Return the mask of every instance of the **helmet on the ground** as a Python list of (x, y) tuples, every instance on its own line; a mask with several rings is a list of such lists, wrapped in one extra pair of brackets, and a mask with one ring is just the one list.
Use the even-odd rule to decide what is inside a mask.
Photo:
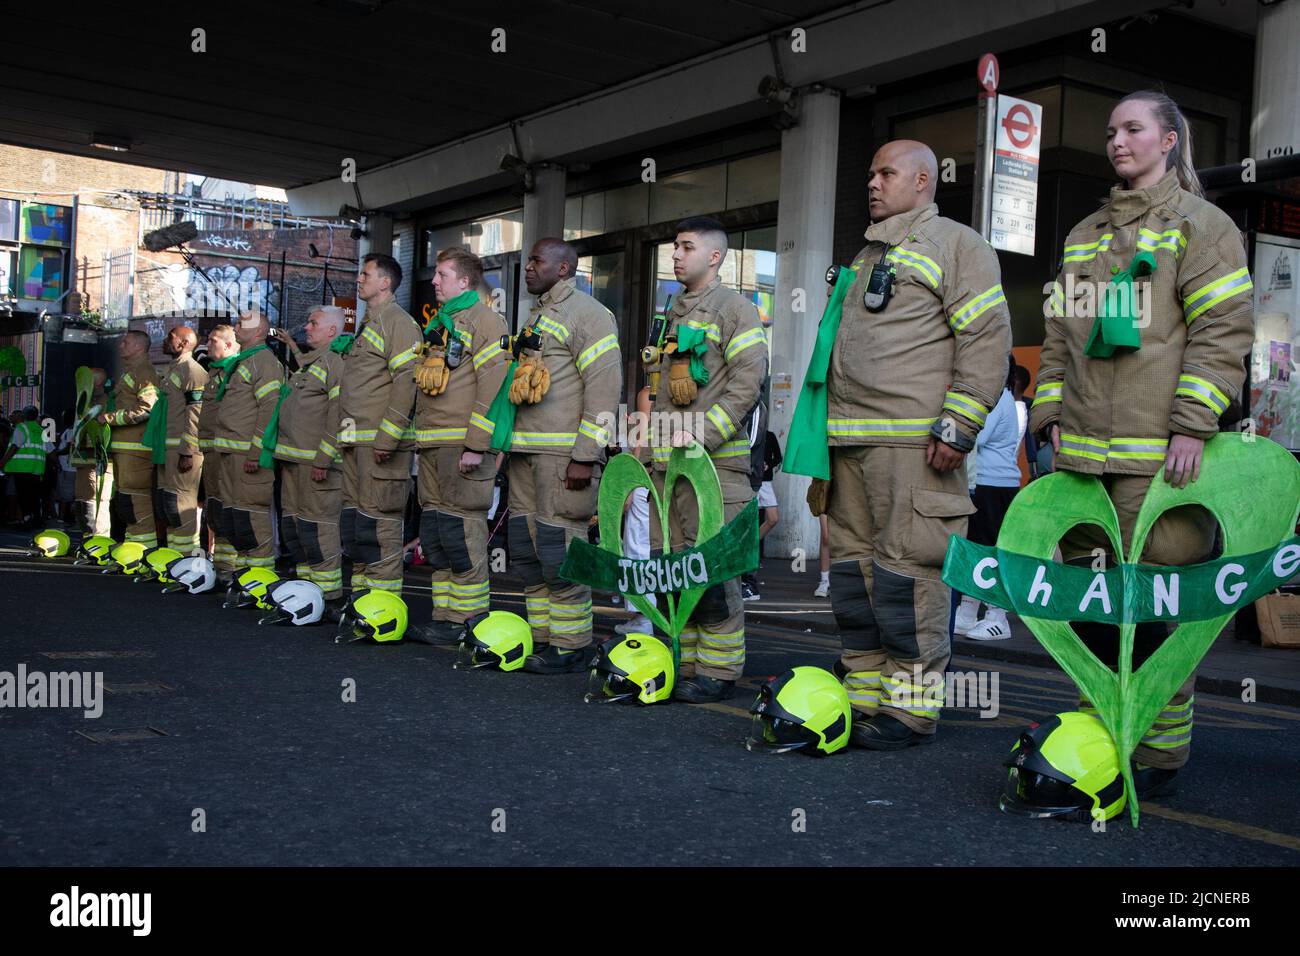
[(459, 646), (457, 660), (454, 666), (458, 668), (472, 668), (495, 667), (503, 671), (513, 671), (521, 668), (533, 649), (531, 629), (527, 621), (518, 615), (507, 611), (494, 611), (466, 621), (465, 633)]
[(233, 586), (240, 594), (239, 606), (244, 607), (253, 605), (261, 609), (269, 609), (271, 605), (266, 601), (266, 593), (268, 588), (282, 579), (270, 568), (258, 567), (251, 567), (245, 569), (236, 575)]
[(297, 580), (284, 580), (269, 586), (266, 592), (266, 600), (271, 606), (271, 611), (259, 620), (259, 624), (291, 623), (295, 625), (309, 625), (318, 623), (323, 618), (325, 603), (323, 593), (319, 586), (312, 582)]
[(339, 619), (336, 643), (344, 643), (368, 638), (378, 642), (386, 643), (400, 641), (405, 633), (408, 621), (408, 610), (404, 601), (397, 593), (379, 589), (366, 589), (354, 593)]
[(113, 548), (110, 553), (111, 562), (124, 574), (131, 575), (137, 573), (144, 558), (146, 548), (138, 542), (126, 541)]
[(185, 556), (182, 552), (169, 547), (159, 546), (145, 552), (143, 563), (138, 571), (143, 578), (154, 578), (163, 583), (170, 583), (170, 579), (167, 575), (167, 569), (174, 562)]
[(671, 699), (676, 676), (671, 649), (662, 641), (652, 635), (630, 634), (620, 638), (608, 640), (598, 646), (589, 673), (584, 701), (605, 703), (638, 701), (644, 705)]
[(42, 556), (47, 558), (62, 557), (69, 553), (71, 546), (70, 539), (65, 532), (55, 529), (46, 529), (38, 532), (31, 540), (30, 546)]
[(166, 575), (174, 583), (167, 589), (172, 592), (185, 590), (192, 594), (204, 593), (212, 590), (216, 584), (216, 573), (213, 563), (206, 557), (191, 556), (179, 558), (166, 567)]
[(781, 753), (798, 750), (817, 755), (828, 755), (845, 748), (849, 741), (852, 717), (849, 699), (843, 684), (830, 672), (819, 667), (798, 666), (762, 685), (751, 708), (751, 730), (745, 746), (752, 752)]
[(81, 564), (106, 564), (111, 560), (110, 552), (118, 544), (111, 538), (104, 535), (95, 535), (83, 540), (77, 550), (79, 556), (76, 563)]
[(998, 805), (1002, 811), (1015, 815), (1040, 818), (1051, 817), (1083, 821), (1094, 819), (1111, 820), (1125, 808), (1126, 800), (1118, 753), (1110, 733), (1096, 716), (1077, 711), (1056, 714), (1021, 734), (1004, 766), (1009, 768), (1008, 778)]

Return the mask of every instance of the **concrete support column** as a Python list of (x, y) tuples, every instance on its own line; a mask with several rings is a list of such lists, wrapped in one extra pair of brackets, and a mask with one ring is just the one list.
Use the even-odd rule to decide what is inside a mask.
[(520, 323), (527, 319), (532, 300), (524, 284), (523, 266), (531, 247), (537, 240), (547, 237), (563, 238), (567, 175), (564, 167), (551, 164), (535, 164), (533, 168), (534, 185), (530, 192), (525, 193), (523, 211), (521, 261), (518, 282), (518, 316)]
[(1294, 54), (1300, 46), (1300, 3), (1292, 1), (1260, 7), (1256, 35), (1254, 110), (1250, 132), (1250, 156), (1258, 161), (1282, 155), (1300, 154), (1300, 62)]
[[(772, 385), (769, 428), (779, 437), (783, 450), (788, 443), (790, 423), (827, 299), (826, 271), (832, 263), (835, 197), (836, 193), (841, 100), (837, 91), (824, 90), (803, 93), (798, 125), (782, 133), (777, 236), (777, 271), (771, 335)], [(819, 542), (819, 523), (808, 511), (805, 499), (809, 478), (781, 473), (776, 474), (775, 487), (781, 514), (780, 522), (766, 538), (768, 556), (791, 556), (801, 549), (810, 572), (816, 571)], [(809, 576), (810, 590), (816, 583), (815, 574)]]
[[(391, 254), (393, 238), (393, 219), (389, 214), (371, 213), (363, 219), (361, 225), (366, 234), (359, 239), (357, 256), (358, 260), (357, 269), (359, 273), (364, 264), (363, 260), (366, 255), (372, 253)], [(360, 323), (365, 313), (365, 302), (357, 298), (357, 322)], [(409, 276), (402, 276), (404, 285), (413, 279)]]

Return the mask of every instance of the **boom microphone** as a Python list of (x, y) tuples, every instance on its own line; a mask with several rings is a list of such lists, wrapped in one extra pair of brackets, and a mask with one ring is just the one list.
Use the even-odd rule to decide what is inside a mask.
[(146, 233), (143, 238), (143, 245), (149, 252), (159, 252), (169, 248), (179, 246), (196, 237), (198, 233), (197, 227), (193, 221), (183, 221)]

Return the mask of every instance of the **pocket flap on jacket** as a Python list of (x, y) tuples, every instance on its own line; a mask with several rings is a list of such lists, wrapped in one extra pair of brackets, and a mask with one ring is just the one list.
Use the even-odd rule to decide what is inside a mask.
[(969, 495), (965, 495), (913, 488), (912, 493), (912, 503), (915, 511), (927, 517), (949, 518), (966, 516), (972, 514), (977, 510)]

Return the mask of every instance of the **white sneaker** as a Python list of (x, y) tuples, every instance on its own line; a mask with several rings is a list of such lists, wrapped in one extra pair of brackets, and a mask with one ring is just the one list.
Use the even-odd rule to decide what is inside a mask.
[(954, 623), (954, 633), (962, 635), (968, 635), (971, 629), (978, 623), (978, 604), (963, 599), (959, 604), (956, 613)]
[(633, 634), (652, 634), (653, 630), (651, 621), (644, 615), (639, 614), (631, 619), (619, 625), (614, 628), (615, 632), (622, 635)]
[(814, 592), (814, 597), (825, 598), (829, 596), (829, 590), (830, 586), (828, 580), (822, 580)]
[(1009, 624), (1004, 614), (996, 615), (991, 613), (964, 634), (969, 638), (980, 641), (992, 641), (1009, 639), (1011, 635)]

